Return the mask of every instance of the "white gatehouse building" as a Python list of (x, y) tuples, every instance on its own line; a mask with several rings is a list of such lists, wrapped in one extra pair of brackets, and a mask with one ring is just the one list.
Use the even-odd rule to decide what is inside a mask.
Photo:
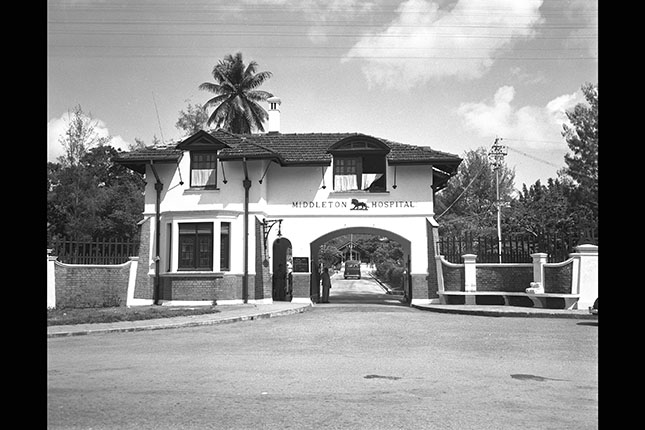
[[(198, 304), (269, 303), (279, 299), (310, 303), (318, 300), (320, 292), (318, 250), (321, 245), (338, 235), (366, 233), (386, 236), (402, 245), (407, 276), (406, 295), (413, 305), (438, 302), (435, 251), (437, 224), (434, 219), (434, 194), (445, 186), (462, 161), (458, 156), (426, 147), (400, 143), (359, 133), (280, 133), (278, 103), (271, 103), (268, 133), (239, 135), (221, 131), (200, 131), (175, 145), (153, 147), (120, 154), (114, 161), (146, 175), (146, 185), (138, 270), (133, 299), (138, 303)], [(288, 294), (284, 292), (286, 282), (290, 283)]]

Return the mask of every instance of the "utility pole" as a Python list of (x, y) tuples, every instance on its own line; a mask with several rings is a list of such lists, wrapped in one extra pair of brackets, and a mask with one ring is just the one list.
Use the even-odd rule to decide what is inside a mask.
[(499, 144), (500, 138), (496, 138), (492, 147), (488, 155), (496, 174), (496, 196), (497, 218), (498, 248), (499, 263), (502, 263), (502, 246), (501, 223), (501, 213), (502, 201), (500, 200), (499, 189), (499, 171), (504, 159), (508, 152), (506, 147)]

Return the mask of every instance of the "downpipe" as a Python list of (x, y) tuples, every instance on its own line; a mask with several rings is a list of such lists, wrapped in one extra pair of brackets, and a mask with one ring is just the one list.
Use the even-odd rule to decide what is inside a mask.
[(249, 192), (251, 185), (251, 181), (248, 176), (247, 161), (246, 157), (243, 157), (243, 163), (244, 173), (245, 177), (243, 181), (244, 193), (244, 225), (243, 229), (244, 241), (244, 253), (243, 262), (244, 266), (243, 268), (242, 293), (243, 303), (248, 303), (248, 252), (249, 244), (248, 233), (249, 224), (248, 226), (249, 210)]
[(153, 291), (153, 302), (155, 305), (159, 305), (160, 297), (160, 224), (160, 208), (161, 192), (163, 188), (163, 184), (160, 179), (152, 160), (150, 160), (150, 165), (153, 173), (156, 179), (155, 187), (156, 193), (155, 216), (156, 216), (155, 231), (155, 256), (154, 260), (155, 266), (155, 273)]

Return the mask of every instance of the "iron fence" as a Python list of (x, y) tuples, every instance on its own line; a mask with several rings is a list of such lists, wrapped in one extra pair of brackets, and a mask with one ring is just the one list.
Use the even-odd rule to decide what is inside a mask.
[(138, 256), (139, 246), (139, 242), (131, 240), (97, 238), (89, 240), (77, 240), (66, 238), (53, 238), (49, 243), (48, 248), (52, 249), (51, 254), (58, 257), (58, 261), (69, 264), (121, 264), (127, 262), (131, 256)]
[[(548, 254), (548, 262), (562, 262), (569, 258), (569, 254), (574, 252), (577, 245), (584, 243), (598, 244), (598, 236), (597, 231), (582, 231), (577, 234), (568, 234), (558, 233), (537, 235), (527, 234), (508, 234), (502, 236), (501, 247), (501, 263), (532, 263), (531, 254), (539, 252)], [(462, 263), (462, 254), (476, 254), (478, 263), (499, 263), (499, 249), (497, 236), (482, 236), (466, 233), (460, 236), (440, 237), (438, 241), (439, 252), (448, 261), (454, 263)]]

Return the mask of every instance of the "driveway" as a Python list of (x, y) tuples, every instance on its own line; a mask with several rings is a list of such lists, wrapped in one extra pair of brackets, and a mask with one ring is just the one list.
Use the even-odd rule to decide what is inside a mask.
[(334, 281), (330, 304), (318, 305), (304, 313), (277, 318), (204, 327), (48, 339), (48, 428), (53, 429), (376, 429), (595, 429), (598, 415), (597, 326), (575, 320), (494, 318), (432, 313), (388, 302), (392, 297), (380, 293), (368, 294), (359, 287), (367, 281)]

